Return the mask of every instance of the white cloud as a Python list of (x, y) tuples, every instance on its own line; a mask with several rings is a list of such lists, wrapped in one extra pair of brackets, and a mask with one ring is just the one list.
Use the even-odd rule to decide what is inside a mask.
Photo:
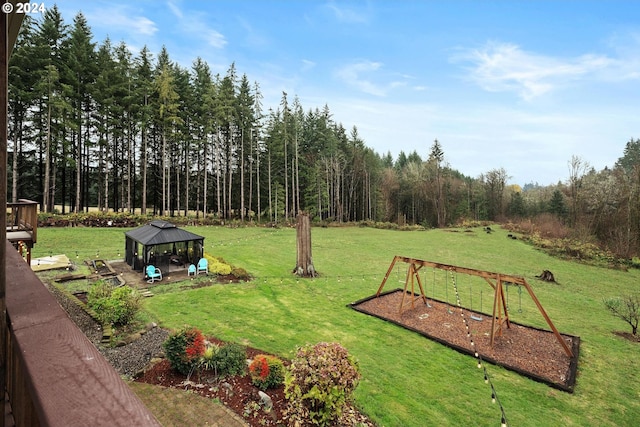
[(210, 27), (198, 17), (191, 14), (189, 18), (179, 19), (179, 31), (191, 35), (196, 40), (200, 39), (210, 46), (217, 49), (221, 49), (225, 47), (227, 43), (225, 36), (216, 30)]
[(91, 12), (86, 15), (88, 21), (93, 25), (97, 25), (107, 29), (107, 33), (110, 30), (118, 32), (125, 31), (138, 35), (145, 36), (153, 36), (158, 30), (157, 24), (149, 18), (136, 14), (131, 8), (124, 6), (115, 6), (110, 8), (97, 9)]
[(180, 19), (184, 18), (183, 17), (183, 14), (181, 9), (180, 8), (176, 3), (170, 1), (166, 3), (168, 4), (167, 5), (173, 14), (175, 16)]
[(567, 59), (541, 55), (524, 51), (519, 46), (508, 43), (489, 43), (482, 48), (469, 50), (452, 58), (455, 61), (466, 61), (472, 64), (469, 78), (485, 90), (494, 92), (509, 91), (516, 92), (523, 99), (530, 100), (562, 87), (570, 82), (611, 66), (614, 61), (605, 56), (589, 54)]
[(400, 93), (399, 90), (403, 88), (408, 88), (413, 92), (417, 92), (425, 90), (426, 86), (414, 84), (415, 77), (409, 74), (392, 71), (386, 71), (382, 62), (366, 60), (358, 60), (342, 66), (334, 71), (334, 77), (349, 86), (363, 93), (380, 97), (385, 97)]
[(636, 31), (619, 31), (610, 36), (607, 44), (617, 55), (617, 60), (616, 67), (603, 77), (609, 80), (614, 81), (636, 80), (640, 78), (640, 33)]
[(304, 59), (302, 59), (302, 71), (307, 71), (312, 69), (315, 68), (316, 64), (315, 62), (310, 60)]
[(343, 4), (338, 5), (336, 2), (330, 2), (325, 5), (333, 14), (338, 21), (345, 23), (358, 24), (367, 23), (370, 19), (368, 11), (362, 11), (347, 7)]
[(184, 34), (188, 34), (195, 40), (201, 40), (208, 45), (217, 49), (221, 49), (225, 47), (227, 43), (225, 36), (207, 24), (205, 15), (191, 10), (187, 13), (184, 13), (180, 0), (166, 2), (167, 6), (175, 18), (176, 30)]
[(239, 25), (242, 27), (244, 35), (244, 42), (252, 48), (257, 49), (263, 49), (267, 47), (271, 44), (271, 40), (269, 36), (264, 33), (260, 28), (255, 26), (251, 24), (251, 22), (243, 17), (239, 16), (236, 19)]
[(139, 34), (148, 35), (152, 35), (156, 33), (158, 29), (155, 23), (149, 19), (145, 17), (139, 17), (133, 19), (132, 26), (136, 29)]
[(379, 62), (367, 61), (359, 61), (344, 66), (335, 72), (335, 76), (350, 86), (354, 87), (358, 90), (365, 93), (381, 97), (385, 96), (390, 88), (393, 87), (394, 83), (387, 85), (380, 85), (373, 82), (371, 80), (372, 75), (384, 65)]
[(204, 28), (202, 33), (204, 38), (210, 46), (220, 49), (224, 47), (227, 43), (226, 38), (222, 34), (217, 31), (212, 29), (208, 29)]

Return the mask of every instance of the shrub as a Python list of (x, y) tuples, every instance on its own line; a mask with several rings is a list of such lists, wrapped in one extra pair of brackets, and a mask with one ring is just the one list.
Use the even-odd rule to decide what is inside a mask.
[(341, 416), (343, 409), (359, 382), (360, 376), (358, 365), (354, 358), (348, 354), (347, 350), (338, 343), (323, 343), (299, 348), (290, 366), (285, 375), (285, 395), (288, 401), (287, 413), (292, 420), (302, 424), (309, 423), (313, 425), (326, 426), (331, 424)]
[(118, 287), (114, 289), (110, 284), (104, 281), (98, 281), (89, 290), (87, 297), (87, 304), (91, 309), (95, 311), (100, 321), (105, 324), (120, 325), (125, 325), (134, 319), (141, 307), (140, 294), (135, 290), (127, 286)]
[(244, 347), (235, 343), (229, 343), (222, 346), (218, 351), (214, 357), (214, 363), (217, 374), (221, 376), (232, 375), (240, 375), (244, 374), (246, 367), (246, 351)]
[(108, 283), (102, 280), (99, 280), (90, 287), (87, 295), (87, 299), (88, 303), (92, 301), (98, 301), (110, 297), (113, 287)]
[(281, 385), (284, 381), (284, 364), (279, 358), (270, 355), (260, 354), (255, 357), (249, 366), (249, 372), (253, 384), (262, 390), (266, 390), (270, 388), (275, 388)]
[(187, 328), (178, 332), (171, 334), (163, 344), (166, 356), (172, 368), (184, 375), (188, 375), (199, 366), (201, 358), (205, 352), (204, 338), (201, 332), (195, 328)]
[(209, 264), (209, 271), (214, 274), (225, 276), (230, 274), (232, 270), (231, 266), (216, 259), (216, 260)]
[(603, 300), (605, 307), (616, 317), (623, 320), (631, 326), (633, 335), (637, 334), (638, 326), (640, 322), (640, 294), (629, 294), (631, 295), (626, 295), (620, 298), (611, 298)]
[(206, 343), (204, 352), (202, 356), (200, 365), (202, 369), (207, 370), (215, 370), (215, 364), (216, 356), (220, 348), (218, 344)]
[(233, 267), (231, 271), (231, 273), (236, 279), (244, 281), (249, 281), (251, 278), (250, 274), (243, 268), (237, 267)]
[(220, 275), (228, 275), (232, 272), (232, 267), (221, 258), (214, 257), (210, 255), (205, 253), (204, 256), (208, 262), (209, 272), (213, 274)]

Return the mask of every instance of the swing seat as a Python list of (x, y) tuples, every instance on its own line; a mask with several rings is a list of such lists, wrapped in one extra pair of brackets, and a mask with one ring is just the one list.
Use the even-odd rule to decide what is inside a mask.
[(471, 319), (478, 321), (482, 321), (483, 319), (482, 317), (474, 315), (475, 314), (471, 314)]

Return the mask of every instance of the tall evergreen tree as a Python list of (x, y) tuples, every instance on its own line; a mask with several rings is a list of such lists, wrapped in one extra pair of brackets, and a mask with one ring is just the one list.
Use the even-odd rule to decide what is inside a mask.
[(178, 114), (179, 120), (174, 126), (175, 130), (172, 157), (173, 192), (174, 196), (172, 199), (170, 207), (172, 216), (177, 212), (183, 210), (185, 217), (188, 213), (189, 209), (189, 194), (191, 159), (191, 153), (193, 146), (193, 113), (195, 106), (194, 88), (190, 83), (190, 75), (189, 70), (176, 65), (174, 68), (175, 84), (175, 90), (179, 94), (178, 105)]
[(623, 155), (616, 161), (616, 166), (624, 169), (628, 173), (635, 173), (635, 170), (640, 167), (640, 139), (632, 140), (627, 142), (623, 151)]
[(207, 212), (207, 182), (209, 163), (210, 149), (209, 141), (213, 136), (214, 89), (213, 78), (208, 64), (199, 57), (194, 62), (192, 68), (192, 77), (193, 95), (194, 99), (192, 125), (194, 133), (194, 146), (196, 153), (196, 197), (195, 201), (196, 215), (198, 215), (201, 209), (205, 216)]
[(54, 207), (56, 174), (57, 162), (67, 160), (60, 158), (59, 153), (66, 151), (65, 130), (66, 125), (71, 126), (71, 123), (64, 123), (70, 109), (69, 98), (70, 89), (63, 79), (66, 74), (65, 54), (64, 50), (68, 36), (68, 26), (65, 24), (58, 8), (55, 4), (45, 12), (42, 20), (36, 28), (34, 53), (40, 60), (38, 76), (38, 80), (34, 88), (38, 98), (36, 122), (40, 124), (39, 142), (41, 155), (40, 162), (40, 171), (42, 186), (41, 209), (46, 212), (52, 212)]
[(232, 196), (233, 178), (238, 166), (238, 160), (236, 151), (239, 128), (236, 105), (237, 107), (236, 91), (237, 77), (235, 65), (232, 63), (225, 76), (220, 83), (216, 98), (215, 119), (217, 123), (217, 141), (215, 169), (217, 180), (216, 187), (217, 199), (217, 213), (224, 218), (230, 218), (233, 204)]
[(174, 126), (181, 121), (178, 115), (178, 106), (179, 94), (176, 92), (174, 78), (171, 69), (168, 65), (164, 65), (156, 78), (155, 83), (158, 100), (158, 108), (157, 112), (160, 125), (161, 139), (162, 143), (161, 147), (162, 182), (161, 186), (162, 196), (162, 214), (167, 215), (169, 210), (170, 188), (169, 183), (170, 175), (168, 175), (168, 146), (173, 139)]
[(113, 189), (114, 209), (133, 211), (132, 201), (136, 174), (135, 166), (136, 152), (136, 140), (138, 128), (136, 123), (137, 103), (137, 97), (135, 89), (135, 73), (132, 56), (125, 43), (121, 43), (116, 46), (114, 53), (116, 60), (115, 64), (116, 78), (112, 86), (115, 95), (114, 104), (115, 108), (114, 113), (117, 119), (115, 128), (117, 131), (114, 135), (114, 160)]
[(285, 220), (289, 221), (289, 184), (288, 186), (289, 178), (289, 172), (288, 149), (290, 133), (287, 131), (290, 124), (290, 119), (291, 113), (288, 105), (287, 94), (283, 90), (280, 105), (282, 109), (283, 118), (282, 129), (282, 139), (283, 149), (284, 171), (283, 175), (284, 179), (284, 208)]
[(147, 169), (148, 163), (148, 142), (153, 115), (151, 103), (150, 99), (153, 93), (153, 84), (152, 61), (151, 54), (145, 44), (136, 59), (135, 80), (137, 103), (140, 107), (139, 112), (139, 116), (141, 136), (141, 155), (140, 157), (142, 181), (141, 196), (141, 213), (146, 215), (147, 207), (147, 183), (148, 173)]
[[(85, 154), (85, 145), (89, 140), (91, 132), (92, 122), (91, 114), (93, 110), (93, 103), (91, 87), (95, 82), (95, 77), (97, 73), (95, 53), (96, 44), (92, 40), (93, 36), (86, 19), (82, 13), (78, 13), (75, 18), (69, 41), (69, 49), (67, 57), (67, 62), (69, 69), (69, 74), (72, 90), (71, 100), (73, 109), (72, 118), (74, 125), (73, 139), (75, 179), (75, 198), (72, 204), (74, 212), (79, 212), (83, 207), (83, 182), (88, 182), (88, 161), (83, 161), (83, 154)], [(84, 200), (84, 207), (89, 208), (88, 200)], [(83, 174), (83, 165), (85, 169)]]
[(93, 89), (93, 95), (96, 105), (94, 116), (96, 121), (97, 151), (96, 158), (92, 160), (97, 162), (97, 171), (96, 190), (98, 209), (105, 211), (109, 209), (109, 181), (111, 174), (112, 150), (111, 143), (114, 124), (114, 112), (115, 104), (113, 84), (117, 77), (111, 42), (108, 38), (98, 47), (96, 60), (99, 71)]
[[(260, 85), (256, 81), (254, 84), (254, 102), (253, 111), (255, 123), (251, 133), (251, 147), (250, 162), (251, 166), (255, 165), (255, 197), (257, 209), (257, 221), (260, 222), (262, 213), (261, 206), (261, 173), (260, 166), (264, 151), (264, 146), (262, 138), (263, 132), (263, 111), (262, 102), (263, 96), (260, 90)], [(250, 168), (250, 188), (249, 211), (253, 211), (253, 181), (254, 183), (253, 173), (254, 167)]]
[(246, 207), (245, 180), (248, 164), (250, 164), (248, 157), (250, 153), (249, 145), (255, 124), (255, 117), (253, 109), (255, 101), (248, 78), (245, 73), (241, 78), (238, 90), (236, 113), (240, 130), (240, 151), (239, 155), (240, 159), (239, 163), (240, 181), (240, 193), (239, 197), (240, 201), (239, 212), (240, 221), (244, 221), (246, 212)]
[(32, 89), (37, 85), (39, 71), (38, 66), (39, 58), (36, 54), (36, 48), (34, 44), (34, 22), (31, 16), (27, 15), (24, 19), (8, 67), (9, 78), (8, 93), (8, 112), (10, 120), (8, 122), (8, 139), (13, 142), (11, 162), (11, 195), (10, 200), (15, 203), (22, 191), (36, 193), (36, 189), (28, 188), (29, 184), (36, 181), (31, 171), (26, 168), (28, 158), (35, 154), (35, 150), (28, 148), (33, 138), (33, 133), (28, 130), (34, 127), (26, 125), (32, 120), (30, 111), (35, 104), (36, 92)]
[(520, 191), (516, 191), (511, 193), (509, 205), (508, 210), (509, 215), (516, 218), (520, 218), (524, 217), (525, 213), (525, 209), (524, 200)]
[(567, 211), (562, 192), (556, 188), (553, 193), (551, 198), (549, 202), (549, 209), (548, 207), (549, 212), (557, 216), (558, 218), (563, 219), (566, 215)]

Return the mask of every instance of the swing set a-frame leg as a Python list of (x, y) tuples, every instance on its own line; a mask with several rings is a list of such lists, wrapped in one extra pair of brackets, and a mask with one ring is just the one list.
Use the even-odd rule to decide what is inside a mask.
[(385, 285), (388, 278), (392, 272), (394, 267), (396, 263), (399, 258), (398, 256), (394, 256), (394, 258), (389, 267), (383, 279), (383, 280), (376, 293), (376, 297), (379, 297), (381, 292)]
[[(399, 313), (402, 313), (403, 309), (405, 305), (405, 298), (407, 297), (409, 289), (408, 290), (409, 283), (411, 284), (410, 291), (411, 304), (411, 308), (414, 308), (414, 302), (419, 299), (423, 301), (425, 305), (428, 305), (426, 297), (422, 283), (419, 275), (419, 271), (422, 266), (420, 265), (416, 268), (415, 263), (410, 263), (407, 272), (404, 288), (403, 294), (399, 309)], [(414, 285), (414, 277), (418, 284), (420, 291), (420, 295), (416, 297)]]
[(494, 299), (492, 321), (490, 339), (490, 346), (493, 347), (496, 331), (500, 337), (502, 334), (502, 327), (503, 323), (506, 323), (508, 328), (510, 327), (510, 323), (508, 311), (506, 303), (502, 281), (500, 276), (498, 276), (494, 289)]

